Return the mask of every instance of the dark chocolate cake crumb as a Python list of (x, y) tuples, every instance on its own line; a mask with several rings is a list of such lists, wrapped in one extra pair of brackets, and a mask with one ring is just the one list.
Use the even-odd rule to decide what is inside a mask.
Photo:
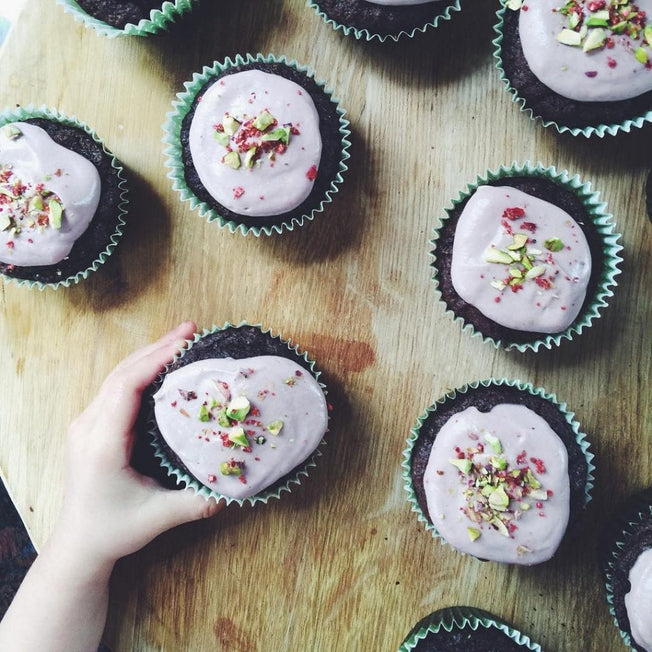
[(118, 29), (122, 29), (128, 24), (132, 24), (136, 25), (143, 19), (149, 19), (152, 10), (156, 9), (160, 9), (163, 3), (162, 0), (77, 0), (80, 7), (88, 14)]

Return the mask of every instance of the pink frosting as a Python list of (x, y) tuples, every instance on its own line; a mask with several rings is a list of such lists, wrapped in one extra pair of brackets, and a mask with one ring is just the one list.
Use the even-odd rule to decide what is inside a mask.
[(652, 652), (652, 549), (648, 549), (640, 554), (630, 571), (629, 578), (631, 589), (625, 596), (625, 602), (632, 635), (637, 644), (648, 652)]
[[(273, 356), (259, 356), (245, 359), (222, 358), (201, 360), (187, 365), (167, 374), (161, 387), (154, 397), (156, 422), (163, 437), (196, 479), (217, 493), (237, 499), (253, 496), (272, 484), (306, 460), (319, 445), (327, 428), (328, 417), (325, 397), (317, 380), (307, 371), (288, 358)], [(235, 405), (233, 401), (243, 397), (248, 401), (249, 407), (240, 418), (226, 419), (221, 411)]]
[(567, 454), (564, 444), (543, 418), (524, 406), (513, 404), (499, 404), (486, 413), (471, 407), (452, 416), (441, 429), (435, 438), (424, 476), (424, 486), (430, 519), (443, 539), (456, 549), (482, 559), (525, 565), (537, 564), (547, 560), (554, 554), (564, 534), (568, 522), (570, 493)]
[[(306, 199), (313, 187), (320, 161), (322, 147), (318, 114), (310, 95), (299, 85), (283, 77), (257, 70), (248, 70), (222, 77), (205, 92), (197, 106), (190, 128), (189, 141), (193, 162), (202, 183), (215, 200), (236, 213), (256, 217), (277, 215), (290, 211)], [(246, 126), (264, 113), (271, 115), (277, 123), (260, 131)], [(276, 127), (289, 129), (288, 142), (265, 140)], [(256, 149), (255, 159), (248, 162), (247, 151), (252, 148)], [(228, 117), (236, 119), (238, 123), (232, 130), (227, 123)]]
[[(55, 143), (43, 129), (32, 124), (17, 122), (0, 127), (0, 262), (23, 266), (56, 264), (67, 256), (78, 238), (84, 233), (91, 221), (99, 203), (101, 184), (99, 173), (92, 163), (82, 156)], [(56, 224), (52, 212), (58, 206), (61, 211), (60, 225)]]
[[(453, 248), (451, 274), (453, 286), (462, 299), (473, 305), (494, 322), (517, 330), (550, 333), (561, 332), (575, 320), (583, 304), (591, 272), (591, 256), (588, 244), (581, 228), (567, 213), (553, 204), (508, 186), (497, 187), (485, 185), (477, 189), (466, 204), (457, 224)], [(523, 247), (516, 247), (518, 237), (527, 238)], [(495, 262), (495, 254), (509, 262)]]

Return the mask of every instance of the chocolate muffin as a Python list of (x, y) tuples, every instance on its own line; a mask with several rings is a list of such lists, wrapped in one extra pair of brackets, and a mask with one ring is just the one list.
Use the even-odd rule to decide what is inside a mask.
[(652, 629), (650, 625), (650, 610), (652, 606), (652, 511), (652, 488), (647, 488), (629, 497), (621, 504), (607, 523), (605, 523), (599, 539), (599, 559), (606, 585), (609, 608), (626, 644), (638, 652), (645, 652), (652, 649)]
[(319, 454), (328, 419), (326, 402), (313, 363), (286, 342), (257, 327), (247, 325), (227, 326), (196, 335), (194, 340), (147, 391), (144, 400), (149, 416), (149, 429), (157, 455), (168, 472), (203, 495), (238, 502), (263, 502), (298, 483)]
[(149, 18), (151, 11), (155, 9), (160, 9), (163, 3), (159, 0), (77, 0), (80, 7), (90, 15), (118, 29), (122, 29), (129, 23), (136, 25), (140, 20)]
[[(19, 111), (20, 119), (5, 122), (5, 128), (21, 131), (20, 124), (33, 125), (43, 130), (54, 143), (85, 158), (96, 169), (99, 180), (99, 201), (89, 224), (74, 242), (69, 253), (59, 260), (48, 264), (12, 264), (10, 255), (0, 262), (0, 273), (8, 278), (41, 286), (56, 287), (78, 281), (104, 261), (113, 250), (121, 233), (126, 204), (126, 186), (121, 167), (99, 140), (87, 127), (53, 112), (29, 110), (25, 112)], [(64, 177), (69, 174), (69, 170), (55, 170), (52, 175)], [(30, 199), (32, 208), (38, 201), (42, 205), (41, 196)], [(28, 239), (30, 234), (26, 232), (16, 236)], [(66, 220), (66, 206), (63, 206), (63, 216), (58, 219)], [(46, 177), (43, 181), (46, 186), (50, 183)], [(62, 232), (67, 229), (64, 221)], [(3, 157), (0, 152), (0, 164)], [(17, 173), (16, 168), (11, 171)], [(19, 139), (20, 135), (13, 137)]]
[[(614, 133), (624, 125), (627, 131), (632, 124), (640, 125), (652, 106), (652, 90), (621, 99), (582, 99), (587, 96), (573, 97), (573, 90), (558, 92), (542, 81), (533, 71), (525, 55), (519, 28), (520, 12), (532, 10), (530, 3), (517, 1), (505, 3), (498, 13), (499, 21), (494, 30), (499, 34), (495, 56), (504, 79), (513, 92), (515, 99), (531, 110), (534, 117), (539, 118), (546, 124), (556, 124), (562, 129), (586, 135), (593, 133)], [(634, 49), (648, 44), (635, 42), (643, 36), (636, 30), (634, 38), (627, 36), (626, 32), (611, 32), (612, 24), (621, 21), (615, 16), (599, 28), (602, 33), (602, 43), (586, 52), (586, 62), (580, 71), (581, 76), (598, 84), (611, 73), (624, 70), (626, 63), (613, 59), (611, 50), (621, 37), (629, 39), (626, 45), (633, 65), (645, 73), (645, 63), (637, 62), (634, 56)], [(554, 10), (559, 16), (584, 14), (582, 21), (572, 29), (564, 27), (564, 33), (574, 32), (579, 35), (580, 26), (593, 18), (596, 11), (609, 11), (599, 3), (588, 3), (583, 0), (572, 0), (566, 4), (556, 2)], [(583, 51), (579, 41), (577, 47), (569, 45), (561, 46), (573, 54)], [(604, 65), (596, 60), (596, 52), (605, 59)], [(559, 70), (555, 73), (560, 80), (564, 77), (564, 71)], [(611, 81), (606, 81), (605, 86), (616, 85)], [(597, 98), (604, 97), (606, 93), (595, 94)], [(585, 5), (598, 8), (588, 10)], [(618, 3), (618, 7), (622, 9), (623, 3)], [(637, 11), (632, 7), (632, 15)]]
[[(506, 380), (490, 380), (471, 384), (452, 392), (429, 408), (412, 430), (405, 455), (404, 476), (413, 507), (428, 528), (458, 549), (479, 558), (523, 564), (540, 563), (553, 555), (560, 540), (579, 532), (592, 486), (592, 455), (578, 424), (555, 397), (538, 388)], [(462, 495), (461, 503), (466, 519), (446, 518), (445, 510), (459, 511), (450, 491)], [(431, 496), (432, 490), (445, 492), (448, 504), (433, 514), (429, 505), (436, 505)], [(545, 521), (546, 534), (542, 537), (530, 534)], [(438, 462), (433, 458), (435, 441), (443, 436), (447, 441), (439, 440)], [(519, 532), (523, 519), (529, 519), (525, 537)], [(557, 544), (553, 543), (553, 530), (559, 533)], [(485, 479), (490, 480), (486, 491), (477, 488), (486, 484)], [(474, 479), (476, 471), (482, 475), (478, 484)], [(471, 492), (463, 487), (470, 483), (475, 487)], [(567, 461), (565, 466), (559, 465), (565, 454)], [(480, 545), (487, 546), (488, 553), (482, 553)], [(446, 529), (448, 536), (438, 531), (437, 527)], [(441, 489), (435, 488), (435, 483), (443, 483)], [(466, 421), (473, 424), (469, 431)]]
[(529, 638), (489, 612), (473, 607), (458, 606), (440, 609), (423, 618), (415, 625), (399, 648), (399, 652), (455, 652), (463, 650), (465, 652), (521, 652), (525, 650), (535, 650), (540, 652), (541, 648), (538, 644), (531, 642)]

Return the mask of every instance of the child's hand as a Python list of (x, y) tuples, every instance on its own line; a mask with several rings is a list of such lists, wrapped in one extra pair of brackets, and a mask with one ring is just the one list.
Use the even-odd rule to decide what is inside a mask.
[(54, 536), (90, 563), (103, 564), (138, 550), (162, 532), (181, 523), (211, 516), (219, 511), (220, 505), (195, 494), (192, 490), (166, 490), (151, 479), (137, 473), (129, 464), (134, 441), (133, 427), (139, 410), (142, 392), (194, 333), (195, 325), (186, 321), (157, 342), (143, 348), (123, 360), (104, 381), (98, 394), (87, 408), (70, 426), (67, 455), (67, 480), (61, 517)]

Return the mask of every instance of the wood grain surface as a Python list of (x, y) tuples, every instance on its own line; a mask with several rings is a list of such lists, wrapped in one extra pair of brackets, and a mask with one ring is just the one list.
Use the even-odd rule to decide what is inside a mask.
[[(117, 565), (105, 641), (116, 651), (395, 650), (416, 620), (439, 607), (462, 604), (486, 608), (539, 641), (547, 651), (624, 649), (608, 610), (595, 556), (596, 536), (616, 500), (652, 482), (650, 399), (650, 222), (646, 214), (644, 188), (652, 149), (651, 126), (603, 139), (573, 138), (535, 124), (513, 104), (494, 67), (491, 42), (497, 1), (463, 0), (463, 10), (437, 29), (398, 43), (359, 43), (330, 28), (301, 0), (206, 1), (162, 37), (108, 40), (83, 27), (51, 0), (30, 0), (0, 59), (0, 105), (46, 104), (89, 123), (128, 169), (132, 202), (125, 235), (108, 263), (78, 286), (41, 292), (9, 283), (0, 284), (0, 387), (0, 468), (38, 547), (46, 539), (59, 510), (64, 473), (63, 447), (68, 423), (89, 402), (107, 373), (124, 356), (188, 317), (203, 327), (244, 320), (269, 326), (310, 353), (323, 371), (334, 408), (325, 456), (301, 487), (264, 507), (227, 509), (211, 521), (179, 527)], [(553, 391), (577, 416), (596, 456), (596, 488), (583, 534), (544, 565), (527, 569), (482, 562), (461, 555), (430, 537), (409, 507), (401, 478), (402, 453), (410, 428), (426, 407), (452, 387), (490, 376), (516, 378)], [(480, 173), (514, 161), (540, 161), (589, 180), (615, 218), (626, 258), (615, 295), (600, 319), (580, 336), (550, 351), (522, 354), (497, 350), (460, 330), (437, 300), (429, 270), (429, 241), (447, 203)], [(334, 90), (352, 125), (352, 156), (342, 189), (323, 213), (299, 231), (273, 237), (243, 237), (208, 223), (180, 202), (165, 174), (161, 127), (176, 92), (204, 65), (242, 52), (284, 54), (311, 69)]]

